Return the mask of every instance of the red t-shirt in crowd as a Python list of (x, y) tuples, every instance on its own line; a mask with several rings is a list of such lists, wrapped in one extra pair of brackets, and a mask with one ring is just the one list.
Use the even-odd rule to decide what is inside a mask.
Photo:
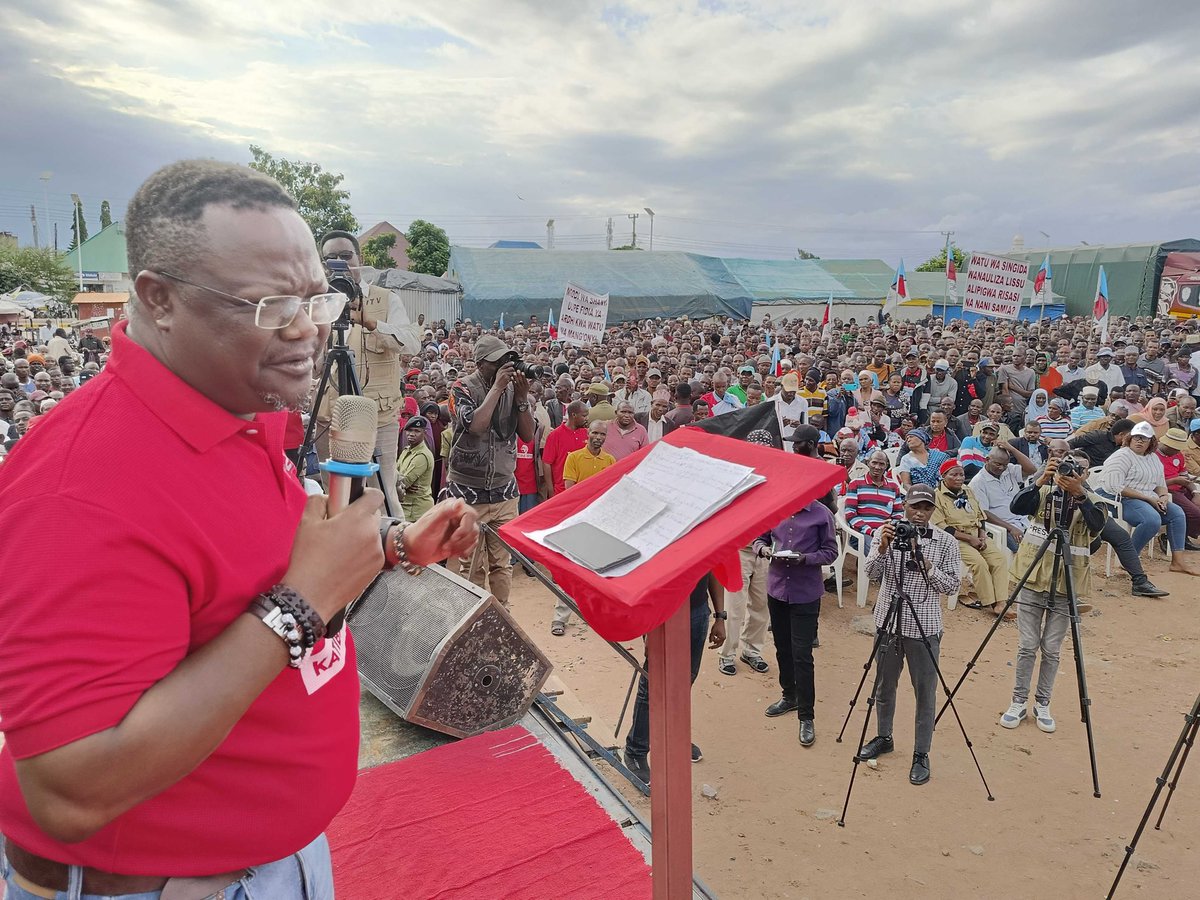
[(516, 464), (515, 475), (518, 486), (519, 494), (526, 495), (538, 493), (538, 485), (535, 464), (535, 448), (533, 443), (525, 441), (518, 435), (516, 439)]
[(571, 452), (586, 446), (588, 428), (571, 429), (565, 421), (549, 434), (542, 454), (543, 462), (551, 467), (554, 490), (557, 495), (566, 489), (563, 480), (563, 470), (567, 456)]
[[(303, 669), (284, 668), (207, 759), (174, 785), (131, 809), (82, 842), (63, 845), (41, 831), (26, 808), (13, 761), (37, 755), (118, 725), (143, 694), (240, 616), (254, 597), (283, 579), (306, 496), (282, 450), (286, 416), (277, 412), (239, 419), (194, 390), (127, 337), (120, 322), (107, 366), (19, 442), (0, 469), (0, 534), (27, 533), (32, 521), (49, 534), (71, 534), (71, 550), (53, 566), (32, 565), (21, 541), (0, 542), (3, 612), (0, 616), (0, 722), (6, 741), (0, 756), (0, 831), (19, 845), (49, 859), (131, 875), (180, 876), (214, 874), (288, 857), (315, 839), (341, 809), (353, 786), (357, 772), (359, 684), (349, 630), (321, 643)], [(182, 722), (191, 713), (186, 705), (176, 712)]]
[(949, 452), (948, 435), (944, 432), (943, 433), (931, 436), (928, 446), (931, 449), (935, 449)]

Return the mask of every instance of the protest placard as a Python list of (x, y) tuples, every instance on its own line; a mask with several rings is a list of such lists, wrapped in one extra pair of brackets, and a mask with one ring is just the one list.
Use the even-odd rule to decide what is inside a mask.
[(966, 279), (966, 286), (962, 307), (964, 313), (970, 312), (994, 318), (1017, 319), (1030, 268), (1029, 263), (981, 253), (972, 253)]
[(594, 293), (573, 283), (568, 283), (565, 290), (558, 325), (558, 337), (561, 341), (581, 346), (601, 343), (604, 336), (609, 306), (609, 295)]

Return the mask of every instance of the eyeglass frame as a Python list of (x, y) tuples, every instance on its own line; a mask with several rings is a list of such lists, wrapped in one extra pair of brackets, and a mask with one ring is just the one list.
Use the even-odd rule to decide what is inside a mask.
[[(319, 325), (330, 324), (337, 320), (349, 299), (346, 295), (336, 291), (331, 291), (305, 298), (294, 295), (271, 295), (265, 296), (256, 301), (245, 298), (189, 280), (164, 270), (156, 270), (156, 274), (174, 281), (216, 294), (225, 298), (238, 301), (255, 307), (255, 326), (264, 330), (281, 330), (290, 326), (294, 321), (301, 308), (307, 307), (306, 314), (312, 319), (312, 306), (315, 299), (338, 298), (341, 305), (328, 322), (313, 323)], [(290, 319), (283, 324), (273, 327), (261, 324), (260, 319), (264, 301), (281, 299), (296, 300), (298, 304)]]

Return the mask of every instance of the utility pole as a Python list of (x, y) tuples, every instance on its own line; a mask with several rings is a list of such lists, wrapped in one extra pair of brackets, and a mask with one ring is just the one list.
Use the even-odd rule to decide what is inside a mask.
[(653, 250), (653, 245), (654, 223), (655, 212), (648, 207), (643, 208), (650, 218), (650, 227), (649, 250), (651, 253)]
[(632, 220), (632, 232), (631, 249), (637, 249), (636, 220), (640, 214), (635, 213), (633, 214), (628, 214), (628, 218)]
[(59, 249), (58, 233), (57, 228), (57, 221), (53, 225), (53, 248), (55, 253), (58, 253)]
[[(47, 171), (43, 171), (39, 177), (43, 184), (44, 198), (44, 207), (45, 219), (47, 230), (47, 239), (49, 239), (50, 222), (51, 222), (48, 205), (48, 183), (54, 173)], [(54, 248), (57, 250), (57, 246)]]
[(76, 234), (78, 269), (78, 283), (80, 294), (84, 291), (83, 273), (82, 248), (83, 239), (81, 231), (80, 217), (81, 201), (79, 195), (72, 193), (71, 197), (74, 207), (76, 229), (75, 236)]
[(34, 203), (30, 206), (33, 240), (35, 249), (40, 249), (39, 234), (39, 228)]
[(613, 249), (613, 221), (612, 217), (608, 217), (607, 224), (606, 243), (608, 251)]
[(555, 220), (552, 218), (546, 222), (547, 236), (547, 241), (546, 250), (554, 250), (554, 230)]

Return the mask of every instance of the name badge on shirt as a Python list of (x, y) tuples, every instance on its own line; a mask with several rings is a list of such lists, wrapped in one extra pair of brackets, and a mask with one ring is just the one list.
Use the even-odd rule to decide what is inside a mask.
[(321, 645), (304, 658), (300, 670), (307, 693), (311, 695), (315, 693), (342, 671), (345, 663), (345, 630), (344, 628), (331, 638), (323, 640)]

